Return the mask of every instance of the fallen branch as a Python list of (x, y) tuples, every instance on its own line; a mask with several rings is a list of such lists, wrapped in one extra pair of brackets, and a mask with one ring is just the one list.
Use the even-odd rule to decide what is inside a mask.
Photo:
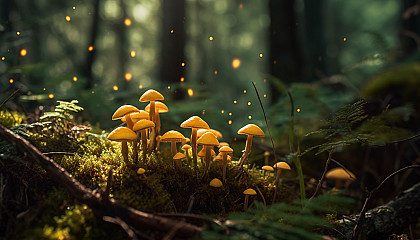
[(75, 200), (90, 207), (95, 213), (101, 216), (108, 216), (116, 219), (120, 219), (128, 225), (140, 229), (151, 229), (166, 232), (170, 232), (176, 229), (175, 236), (184, 237), (191, 237), (196, 235), (203, 230), (199, 227), (188, 223), (176, 221), (139, 211), (129, 207), (125, 207), (119, 204), (113, 199), (104, 200), (99, 192), (95, 192), (87, 188), (75, 179), (63, 168), (42, 153), (25, 139), (11, 131), (2, 125), (0, 125), (0, 137), (14, 145), (18, 152), (23, 153), (40, 165), (46, 172), (49, 177), (67, 190)]

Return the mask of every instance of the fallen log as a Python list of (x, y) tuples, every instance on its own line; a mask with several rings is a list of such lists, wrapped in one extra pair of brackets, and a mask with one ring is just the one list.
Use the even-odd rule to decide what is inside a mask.
[(129, 207), (122, 206), (113, 199), (100, 193), (87, 188), (70, 175), (65, 169), (43, 154), (27, 140), (16, 134), (0, 124), (0, 137), (14, 145), (18, 152), (25, 154), (29, 158), (33, 160), (41, 166), (46, 172), (47, 176), (67, 190), (75, 200), (90, 207), (95, 213), (101, 215), (101, 217), (106, 216), (120, 219), (130, 226), (140, 229), (152, 229), (161, 232), (171, 232), (176, 229), (174, 235), (180, 237), (190, 237), (195, 236), (203, 230), (200, 227), (184, 222), (177, 221), (167, 218), (139, 211)]

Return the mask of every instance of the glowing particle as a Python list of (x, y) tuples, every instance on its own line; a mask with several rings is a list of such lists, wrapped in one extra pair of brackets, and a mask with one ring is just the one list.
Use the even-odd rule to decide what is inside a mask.
[(67, 22), (70, 22), (71, 19), (70, 16), (66, 16), (65, 19)]
[(230, 126), (232, 124), (232, 120), (229, 120), (228, 123)]
[(214, 74), (217, 75), (218, 73), (217, 69), (216, 71), (215, 69)]
[(78, 79), (75, 75), (73, 78), (74, 83), (75, 82), (79, 80)]
[(19, 36), (21, 33), (18, 31), (15, 33)]
[(171, 87), (172, 86), (167, 86), (167, 89), (170, 89)]
[(118, 89), (119, 89), (117, 85), (114, 85), (113, 88), (114, 91), (118, 91)]
[(229, 112), (228, 115), (231, 116), (232, 116), (232, 112)]
[(348, 40), (347, 39), (345, 36), (343, 39), (344, 42)]
[(247, 104), (249, 107), (251, 104), (250, 100)]
[(183, 78), (182, 76), (180, 79), (180, 82), (184, 82), (185, 80), (184, 76)]
[(205, 113), (205, 109), (202, 110), (202, 115), (205, 115), (206, 111)]
[(94, 91), (92, 89), (91, 93), (94, 94)]
[(214, 39), (213, 36), (210, 36), (209, 39), (211, 41), (215, 40)]
[(302, 110), (299, 108), (297, 108), (296, 111), (299, 112)]
[(11, 85), (14, 81), (15, 80), (11, 78), (9, 81), (9, 82)]
[(251, 114), (250, 116), (249, 114), (248, 119), (250, 119), (251, 121), (252, 117)]
[(266, 98), (267, 96), (267, 94), (264, 94), (263, 97)]
[(260, 52), (259, 57), (262, 58), (263, 56), (262, 52), (261, 54)]
[(139, 89), (143, 89), (143, 85), (141, 83), (138, 87)]
[(237, 100), (234, 100), (233, 103), (236, 104), (237, 104)]
[(132, 74), (128, 72), (126, 73), (125, 73), (124, 77), (126, 81), (130, 81), (132, 78)]
[(185, 66), (185, 62), (182, 62), (181, 65), (183, 68)]
[(264, 83), (268, 82), (267, 81), (267, 79), (264, 79)]
[(43, 88), (43, 91), (47, 90), (45, 89), (47, 88)]
[(232, 61), (232, 67), (235, 69), (239, 68), (241, 64), (241, 60), (237, 58), (234, 58)]
[(89, 46), (88, 49), (89, 52), (91, 52), (95, 49), (94, 48), (93, 46)]
[(187, 91), (188, 94), (191, 98), (193, 95), (194, 94), (193, 89), (189, 88)]
[(221, 112), (223, 115), (225, 111), (223, 110), (221, 110)]
[(27, 54), (27, 50), (25, 49), (21, 49), (20, 52), (21, 57), (22, 56), (26, 56)]
[(47, 96), (51, 99), (54, 98), (54, 94), (51, 93)]
[(131, 19), (127, 18), (124, 20), (124, 25), (127, 26), (131, 26), (132, 22)]
[(74, 10), (77, 8), (74, 6), (71, 8)]
[(174, 32), (173, 28), (172, 30), (171, 28), (170, 33), (173, 34)]
[(130, 55), (133, 59), (136, 55), (136, 51), (132, 50), (130, 53)]
[(6, 59), (3, 55), (1, 58), (2, 62), (3, 61)]
[(247, 90), (244, 90), (243, 93), (246, 94), (247, 92)]
[(239, 6), (240, 9), (244, 8), (243, 7), (243, 3), (240, 3)]

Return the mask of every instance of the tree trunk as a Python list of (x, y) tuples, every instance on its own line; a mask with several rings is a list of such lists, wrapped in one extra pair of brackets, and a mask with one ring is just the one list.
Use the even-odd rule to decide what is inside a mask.
[[(92, 68), (94, 61), (95, 51), (96, 53), (95, 45), (98, 33), (99, 21), (99, 14), (100, 0), (95, 0), (93, 8), (94, 8), (93, 13), (92, 26), (90, 32), (90, 37), (89, 44), (86, 49), (87, 53), (86, 63), (84, 71), (84, 75), (87, 79), (87, 82), (85, 86), (86, 89), (90, 89), (95, 86), (94, 85), (94, 81), (92, 72)], [(93, 50), (89, 51), (89, 46), (93, 46)]]
[[(185, 0), (162, 0), (162, 14), (163, 18), (161, 27), (161, 39), (160, 70), (160, 82), (166, 84), (176, 83), (180, 81), (181, 77), (185, 77), (185, 68), (189, 67), (185, 59), (184, 50), (186, 40), (185, 27)], [(181, 89), (175, 89), (175, 99), (180, 99), (184, 98), (185, 94)], [(186, 66), (181, 66), (183, 62)]]

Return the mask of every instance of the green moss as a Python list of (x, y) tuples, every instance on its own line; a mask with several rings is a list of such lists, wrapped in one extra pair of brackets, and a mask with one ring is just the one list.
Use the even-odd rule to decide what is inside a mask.
[(10, 128), (22, 123), (23, 122), (27, 119), (26, 118), (23, 114), (16, 112), (12, 111), (12, 112), (2, 110), (1, 112), (0, 110), (0, 124), (4, 125), (5, 127)]

